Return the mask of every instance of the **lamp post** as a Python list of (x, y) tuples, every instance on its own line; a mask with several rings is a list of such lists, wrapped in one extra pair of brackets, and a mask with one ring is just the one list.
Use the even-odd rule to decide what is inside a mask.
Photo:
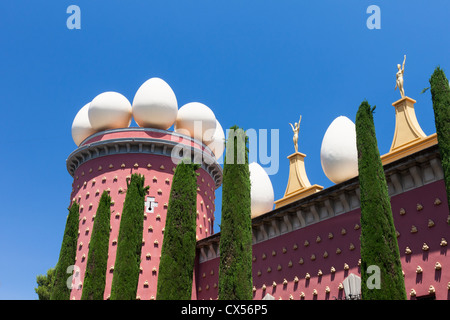
[(345, 300), (357, 300), (361, 299), (361, 278), (352, 273), (343, 281), (343, 283), (345, 294)]

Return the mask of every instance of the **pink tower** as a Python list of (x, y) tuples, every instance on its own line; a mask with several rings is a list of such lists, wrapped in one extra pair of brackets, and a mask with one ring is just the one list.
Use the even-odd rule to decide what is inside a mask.
[(165, 130), (138, 127), (133, 128), (114, 129), (98, 132), (88, 137), (67, 158), (67, 169), (74, 178), (72, 188), (71, 201), (76, 201), (80, 206), (79, 234), (75, 265), (79, 271), (75, 276), (76, 285), (71, 292), (71, 299), (80, 299), (81, 297), (91, 234), (100, 197), (103, 191), (107, 190), (112, 198), (111, 213), (111, 230), (109, 242), (109, 252), (104, 299), (109, 299), (114, 269), (121, 216), (126, 193), (127, 181), (134, 172), (145, 176), (145, 185), (151, 186), (146, 197), (142, 245), (141, 268), (136, 299), (155, 299), (159, 265), (171, 185), (176, 164), (181, 160), (188, 158), (202, 166), (199, 170), (197, 196), (197, 240), (213, 235), (215, 190), (222, 184), (222, 169), (209, 148), (202, 143), (188, 136)]

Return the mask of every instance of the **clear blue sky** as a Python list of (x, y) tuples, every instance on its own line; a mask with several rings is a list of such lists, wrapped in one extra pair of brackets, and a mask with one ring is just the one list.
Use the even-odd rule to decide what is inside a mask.
[[(389, 151), (394, 131), (394, 110), (391, 104), (400, 98), (398, 91), (394, 91), (396, 67), (406, 53), (405, 93), (416, 100), (416, 114), (426, 135), (435, 132), (430, 93), (420, 94), (422, 89), (429, 86), (428, 79), (438, 64), (450, 75), (449, 0), (418, 1), (376, 1), (354, 0), (337, 1), (259, 0), (197, 0), (187, 1), (101, 0), (17, 1), (0, 1), (0, 87), (1, 99), (0, 138), (2, 175), (0, 186), (0, 299), (38, 299), (34, 291), (36, 276), (55, 266), (59, 254), (70, 197), (72, 179), (66, 170), (65, 159), (75, 149), (70, 130), (73, 119), (79, 109), (102, 91), (119, 91), (131, 101), (140, 85), (151, 77), (162, 77), (174, 90), (180, 106), (191, 101), (198, 101), (210, 106), (225, 129), (236, 124), (246, 129), (280, 129), (279, 173), (271, 176), (276, 199), (283, 197), (288, 177), (288, 155), (293, 152), (291, 127), (287, 124), (303, 116), (300, 132), (299, 149), (306, 154), (306, 168), (310, 182), (327, 187), (332, 185), (323, 172), (320, 162), (320, 147), (325, 130), (336, 117), (343, 115), (354, 121), (357, 108), (364, 99), (376, 106), (375, 123), (381, 155)], [(68, 30), (66, 8), (73, 3), (81, 8), (81, 30)], [(381, 30), (368, 30), (366, 8), (374, 3), (381, 8)], [(216, 212), (216, 221), (220, 221), (220, 212)]]

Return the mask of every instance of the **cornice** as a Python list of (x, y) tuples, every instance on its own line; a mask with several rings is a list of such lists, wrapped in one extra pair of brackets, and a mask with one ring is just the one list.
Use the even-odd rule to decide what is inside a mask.
[[(199, 163), (204, 170), (208, 172), (214, 180), (217, 188), (222, 184), (222, 167), (218, 164), (209, 148), (196, 140), (184, 135), (172, 132), (157, 129), (139, 128), (130, 128), (128, 129), (117, 129), (104, 131), (93, 135), (88, 138), (75, 150), (69, 155), (66, 161), (66, 166), (70, 175), (73, 176), (77, 168), (88, 161), (99, 158), (114, 155), (135, 153), (140, 154), (148, 154), (166, 156), (171, 158), (174, 163), (183, 159), (181, 150), (190, 150), (191, 160), (195, 163)], [(203, 150), (174, 141), (164, 139), (128, 137), (103, 140), (90, 143), (85, 143), (97, 136), (115, 132), (137, 131), (149, 131), (174, 135), (182, 138), (188, 142), (194, 142), (198, 145), (202, 146)]]

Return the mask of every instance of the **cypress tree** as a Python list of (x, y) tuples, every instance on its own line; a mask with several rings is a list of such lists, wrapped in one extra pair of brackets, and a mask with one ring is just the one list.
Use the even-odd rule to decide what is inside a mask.
[(231, 128), (226, 144), (226, 149), (224, 161), (222, 193), (222, 210), (220, 246), (219, 279), (219, 298), (222, 300), (248, 300), (252, 299), (252, 240), (251, 215), (250, 176), (248, 162), (248, 151), (247, 146), (248, 138), (242, 129), (235, 126)]
[(190, 300), (192, 291), (192, 282), (196, 249), (196, 216), (197, 178), (198, 174), (195, 171), (201, 166), (197, 164), (187, 164), (180, 162), (177, 166), (174, 174), (168, 206), (165, 229), (158, 275), (157, 294), (156, 298), (159, 300)]
[(96, 213), (94, 224), (90, 241), (88, 257), (81, 300), (103, 300), (106, 278), (109, 241), (110, 230), (111, 198), (107, 191), (103, 191)]
[(145, 196), (149, 187), (144, 187), (145, 177), (138, 174), (132, 174), (129, 182), (127, 182), (127, 190), (122, 215), (119, 232), (116, 257), (111, 292), (110, 300), (135, 300), (136, 296), (140, 269), (143, 230), (144, 208)]
[[(395, 300), (406, 299), (406, 294), (398, 245), (384, 170), (381, 161), (377, 143), (373, 118), (373, 112), (376, 107), (372, 108), (367, 101), (362, 101), (356, 116), (356, 129), (361, 208), (361, 235), (360, 239), (361, 247), (361, 292), (363, 300)], [(379, 267), (379, 272), (373, 272), (369, 266)], [(380, 288), (369, 286), (369, 284), (376, 285), (378, 281)], [(380, 278), (376, 278), (379, 274)]]
[(66, 223), (62, 244), (58, 261), (55, 269), (54, 281), (50, 299), (53, 300), (69, 300), (71, 289), (68, 288), (67, 281), (70, 276), (67, 272), (69, 267), (75, 264), (79, 224), (79, 204), (74, 201), (70, 208)]
[(444, 71), (439, 67), (437, 67), (429, 80), (435, 119), (435, 124), (442, 165), (444, 173), (444, 177), (448, 203), (450, 207), (450, 93), (449, 82), (445, 75)]

